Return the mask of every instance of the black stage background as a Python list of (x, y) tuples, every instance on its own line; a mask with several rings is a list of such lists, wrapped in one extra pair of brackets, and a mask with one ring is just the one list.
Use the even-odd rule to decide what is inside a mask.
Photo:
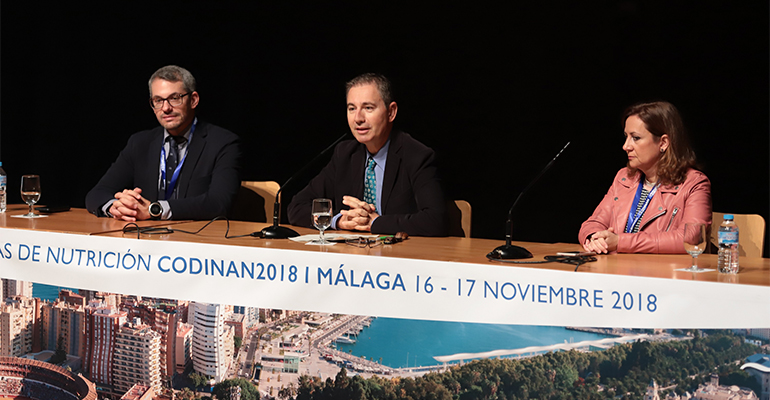
[[(675, 103), (683, 114), (705, 172), (712, 179), (714, 210), (769, 215), (768, 36), (768, 2), (749, 2), (710, 7), (701, 2), (678, 3), (615, 0), (595, 5), (567, 2), (488, 7), (478, 1), (459, 6), (404, 6), (395, 4), (267, 5), (171, 1), (151, 3), (115, 2), (87, 4), (64, 2), (51, 6), (36, 2), (2, 2), (1, 105), (2, 163), (9, 176), (9, 202), (21, 202), (17, 189), (22, 173), (40, 173), (43, 186), (42, 203), (63, 203), (83, 208), (85, 195), (115, 158), (131, 133), (157, 125), (147, 101), (147, 78), (160, 66), (172, 63), (187, 67), (197, 77), (201, 99), (198, 116), (242, 135), (247, 156), (242, 179), (284, 181), (301, 165), (347, 130), (343, 83), (360, 72), (384, 72), (396, 83), (399, 112), (396, 124), (439, 152), (449, 197), (471, 201), (474, 237), (503, 238), (507, 209), (521, 190), (568, 140), (571, 147), (517, 208), (515, 240), (575, 243), (580, 223), (590, 215), (625, 162), (621, 115), (625, 107), (638, 101), (664, 99)], [(284, 205), (315, 173), (316, 169), (284, 191)]]

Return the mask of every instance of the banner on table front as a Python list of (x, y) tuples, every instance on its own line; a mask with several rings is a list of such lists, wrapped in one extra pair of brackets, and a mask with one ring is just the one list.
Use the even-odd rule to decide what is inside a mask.
[(758, 328), (770, 326), (770, 288), (757, 286), (522, 268), (505, 265), (457, 263), (308, 251), (300, 251), (152, 240), (133, 240), (32, 231), (1, 229), (0, 234), (0, 277), (124, 294), (268, 308), (446, 321), (539, 325), (647, 328)]

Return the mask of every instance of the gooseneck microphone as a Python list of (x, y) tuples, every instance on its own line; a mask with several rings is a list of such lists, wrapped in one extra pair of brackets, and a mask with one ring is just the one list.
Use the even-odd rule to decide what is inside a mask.
[(279, 199), (282, 189), (288, 185), (294, 178), (302, 173), (319, 159), (331, 150), (340, 142), (348, 136), (348, 133), (345, 133), (319, 154), (288, 179), (280, 187), (276, 194), (274, 206), (273, 219), (273, 225), (265, 228), (251, 235), (265, 238), (282, 239), (299, 236), (299, 233), (289, 228), (280, 226), (280, 216), (281, 204)]
[(515, 207), (524, 194), (532, 187), (553, 164), (565, 149), (569, 146), (570, 142), (567, 142), (566, 144), (535, 178), (528, 186), (523, 189), (509, 210), (508, 214), (506, 240), (506, 244), (498, 247), (486, 255), (489, 260), (500, 260), (517, 259), (532, 258), (533, 256), (528, 250), (522, 247), (511, 244), (513, 223), (512, 222), (512, 213)]

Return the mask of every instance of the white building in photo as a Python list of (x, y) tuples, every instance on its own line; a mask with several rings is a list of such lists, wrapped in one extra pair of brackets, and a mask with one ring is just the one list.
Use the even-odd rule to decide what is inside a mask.
[(226, 315), (230, 312), (224, 305), (192, 302), (189, 311), (190, 321), (193, 326), (192, 357), (193, 367), (196, 372), (213, 378), (217, 383), (227, 378), (227, 371), (230, 365), (233, 352), (233, 340), (234, 330), (225, 326)]

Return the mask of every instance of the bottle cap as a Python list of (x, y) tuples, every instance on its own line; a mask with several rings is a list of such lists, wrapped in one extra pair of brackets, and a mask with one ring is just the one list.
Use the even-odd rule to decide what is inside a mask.
[(723, 217), (724, 220), (733, 220), (734, 218), (735, 217), (731, 214), (725, 214)]

